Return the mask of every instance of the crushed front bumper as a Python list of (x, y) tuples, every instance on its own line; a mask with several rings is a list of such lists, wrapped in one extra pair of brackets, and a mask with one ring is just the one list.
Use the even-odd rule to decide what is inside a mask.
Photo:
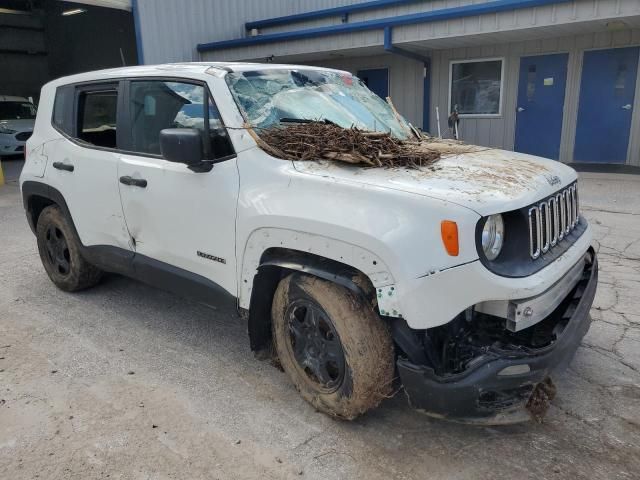
[(510, 352), (500, 356), (488, 356), (487, 361), (472, 362), (473, 366), (460, 373), (439, 376), (431, 367), (413, 364), (405, 358), (399, 358), (397, 364), (401, 380), (412, 406), (434, 416), (471, 423), (490, 424), (504, 424), (525, 421), (531, 418), (526, 406), (536, 386), (547, 380), (552, 372), (566, 368), (573, 357), (590, 324), (589, 312), (596, 292), (598, 273), (597, 259), (594, 251), (590, 248), (591, 261), (586, 262), (581, 279), (553, 314), (568, 320), (564, 329), (551, 345), (534, 351)]

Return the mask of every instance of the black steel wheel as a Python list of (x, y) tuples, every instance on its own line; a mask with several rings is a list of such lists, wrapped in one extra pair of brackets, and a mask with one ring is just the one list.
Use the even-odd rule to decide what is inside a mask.
[(99, 282), (102, 272), (83, 258), (80, 252), (80, 243), (70, 222), (62, 212), (58, 206), (52, 205), (44, 209), (39, 216), (37, 221), (36, 234), (39, 253), (43, 265), (52, 282), (59, 288), (66, 291), (76, 291), (90, 287)]
[(280, 281), (275, 293), (272, 308), (272, 332), (275, 348), (281, 365), (305, 400), (321, 411), (339, 418), (352, 419), (376, 406), (390, 394), (394, 371), (394, 355), (392, 339), (387, 327), (366, 299), (339, 285), (316, 277), (300, 273), (292, 273)]
[(293, 352), (294, 357), (301, 369), (306, 373), (310, 380), (317, 383), (320, 388), (327, 392), (334, 392), (343, 381), (345, 372), (345, 363), (344, 352), (337, 331), (327, 314), (317, 305), (306, 299), (300, 299), (289, 305), (286, 315), (288, 322), (290, 346)]
[(62, 275), (68, 275), (71, 269), (70, 260), (70, 254), (67, 242), (61, 230), (56, 225), (50, 225), (45, 234), (45, 246), (49, 261), (53, 267)]

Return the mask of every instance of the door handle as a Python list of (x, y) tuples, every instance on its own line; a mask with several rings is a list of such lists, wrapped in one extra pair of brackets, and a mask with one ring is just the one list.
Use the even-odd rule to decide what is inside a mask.
[(120, 183), (130, 186), (134, 186), (142, 188), (146, 188), (148, 182), (144, 179), (137, 179), (133, 178), (130, 176), (123, 176), (119, 179)]
[(63, 171), (73, 172), (75, 167), (71, 164), (69, 164), (61, 162), (53, 162), (53, 167), (59, 170), (65, 170)]
[(517, 110), (518, 113), (525, 111), (525, 108), (521, 107), (518, 107)]
[(627, 104), (621, 107), (621, 108), (625, 110), (631, 110), (632, 106), (631, 104)]

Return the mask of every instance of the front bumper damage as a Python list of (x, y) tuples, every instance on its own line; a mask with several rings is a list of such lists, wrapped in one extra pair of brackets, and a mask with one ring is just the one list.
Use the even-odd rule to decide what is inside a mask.
[[(399, 375), (411, 405), (433, 416), (469, 423), (488, 424), (501, 424), (514, 423), (540, 417), (540, 409), (532, 412), (531, 403), (536, 403), (541, 392), (551, 398), (554, 390), (550, 381), (550, 375), (567, 367), (590, 325), (589, 312), (596, 292), (598, 272), (596, 253), (591, 248), (585, 255), (582, 274), (574, 287), (549, 315), (537, 325), (516, 333), (509, 333), (505, 325), (503, 329), (505, 340), (496, 341), (490, 335), (482, 342), (478, 340), (485, 333), (481, 330), (467, 332), (463, 338), (473, 347), (464, 349), (467, 358), (456, 364), (447, 359), (447, 351), (461, 352), (455, 342), (460, 342), (461, 335), (448, 336), (436, 343), (439, 348), (433, 348), (428, 329), (425, 334), (427, 340), (423, 342), (426, 361), (415, 363), (416, 355), (400, 356), (397, 361)], [(496, 318), (479, 313), (480, 320), (467, 311), (467, 317), (458, 321), (466, 325), (485, 322), (494, 326)], [(456, 327), (457, 333), (470, 327)], [(526, 342), (518, 343), (520, 338), (527, 338)]]

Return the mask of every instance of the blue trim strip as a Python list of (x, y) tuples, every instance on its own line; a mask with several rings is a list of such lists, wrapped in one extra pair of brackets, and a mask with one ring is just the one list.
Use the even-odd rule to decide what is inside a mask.
[(132, 12), (133, 16), (135, 33), (138, 62), (139, 66), (144, 64), (144, 54), (142, 40), (140, 20), (138, 2), (138, 0), (132, 0)]
[(348, 17), (350, 13), (354, 12), (400, 5), (403, 4), (415, 3), (422, 0), (374, 0), (366, 2), (338, 7), (323, 9), (309, 12), (253, 21), (244, 23), (246, 30), (265, 28), (281, 25), (334, 16), (341, 16), (344, 22), (348, 21)]
[(199, 52), (229, 48), (271, 43), (320, 37), (343, 33), (349, 33), (379, 29), (389, 27), (439, 21), (500, 12), (526, 8), (530, 8), (560, 3), (566, 3), (573, 0), (495, 0), (481, 4), (473, 4), (460, 7), (447, 8), (433, 11), (365, 21), (360, 22), (307, 29), (297, 31), (268, 34), (251, 37), (207, 43), (196, 45)]
[(430, 117), (430, 88), (431, 66), (431, 59), (422, 55), (399, 48), (394, 46), (392, 40), (392, 27), (385, 27), (384, 32), (384, 51), (409, 58), (422, 63), (425, 69), (425, 73), (423, 81), (423, 107), (422, 130), (428, 133)]
[(423, 121), (422, 130), (425, 132), (430, 132), (430, 112), (431, 104), (430, 99), (431, 77), (431, 60), (429, 59), (424, 63), (425, 73), (423, 83)]
[(384, 50), (387, 52), (408, 58), (420, 62), (425, 63), (430, 61), (429, 57), (426, 57), (422, 55), (394, 46), (392, 42), (392, 27), (385, 27), (384, 32)]

